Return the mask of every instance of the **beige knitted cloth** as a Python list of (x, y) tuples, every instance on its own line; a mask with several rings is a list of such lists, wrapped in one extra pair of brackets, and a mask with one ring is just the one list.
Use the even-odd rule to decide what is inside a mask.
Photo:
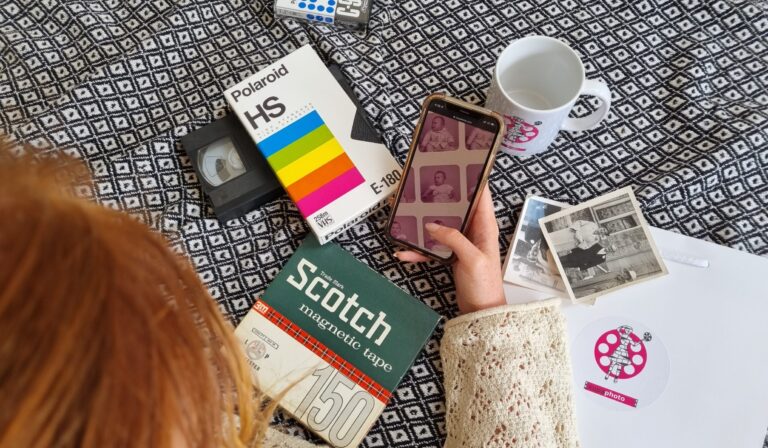
[(445, 447), (578, 447), (572, 396), (570, 360), (568, 356), (564, 317), (559, 312), (559, 299), (529, 304), (504, 306), (462, 316), (448, 322), (441, 345), (441, 354), (445, 379), (448, 436)]
[[(578, 447), (572, 396), (570, 361), (568, 356), (564, 317), (559, 312), (559, 298), (530, 304), (504, 306), (465, 315), (447, 322), (441, 345), (441, 356), (444, 370), (447, 413), (447, 448), (460, 447), (542, 447), (549, 448)], [(272, 430), (263, 444), (268, 448), (301, 448), (313, 446)]]

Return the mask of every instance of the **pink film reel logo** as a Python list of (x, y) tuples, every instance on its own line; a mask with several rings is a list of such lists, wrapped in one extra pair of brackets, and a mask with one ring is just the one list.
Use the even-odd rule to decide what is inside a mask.
[(525, 151), (525, 149), (514, 145), (530, 142), (538, 136), (539, 132), (536, 126), (541, 124), (541, 122), (531, 124), (518, 117), (504, 115), (504, 119), (507, 129), (507, 133), (502, 145), (504, 147), (510, 150), (519, 151)]
[(605, 380), (612, 378), (614, 383), (623, 380), (632, 378), (641, 373), (647, 364), (648, 354), (645, 343), (651, 341), (652, 337), (650, 333), (646, 332), (642, 339), (633, 333), (632, 326), (622, 325), (616, 329), (605, 332), (597, 340), (594, 347), (595, 360), (600, 368), (605, 374)]

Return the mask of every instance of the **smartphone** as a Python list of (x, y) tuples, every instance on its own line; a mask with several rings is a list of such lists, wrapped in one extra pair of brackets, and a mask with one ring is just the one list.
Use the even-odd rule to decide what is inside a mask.
[(503, 118), (495, 112), (440, 94), (432, 94), (425, 100), (414, 134), (386, 231), (389, 238), (392, 242), (447, 264), (455, 259), (452, 251), (431, 238), (425, 228), (426, 223), (435, 223), (455, 228), (465, 233), (490, 172), (505, 131)]

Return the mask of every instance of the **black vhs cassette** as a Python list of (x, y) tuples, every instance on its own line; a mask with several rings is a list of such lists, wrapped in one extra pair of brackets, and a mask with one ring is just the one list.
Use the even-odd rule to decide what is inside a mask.
[(284, 191), (267, 162), (258, 150), (254, 142), (234, 115), (228, 115), (181, 138), (182, 145), (191, 161), (205, 192), (211, 200), (217, 218), (222, 222), (238, 217), (282, 195)]

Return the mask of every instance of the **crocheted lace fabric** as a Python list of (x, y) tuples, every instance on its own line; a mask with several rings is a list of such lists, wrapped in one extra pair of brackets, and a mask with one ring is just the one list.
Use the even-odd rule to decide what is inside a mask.
[(441, 354), (445, 378), (447, 438), (445, 447), (578, 447), (571, 382), (570, 361), (568, 357), (564, 318), (559, 311), (559, 299), (530, 304), (505, 306), (463, 316), (448, 322), (441, 344)]

